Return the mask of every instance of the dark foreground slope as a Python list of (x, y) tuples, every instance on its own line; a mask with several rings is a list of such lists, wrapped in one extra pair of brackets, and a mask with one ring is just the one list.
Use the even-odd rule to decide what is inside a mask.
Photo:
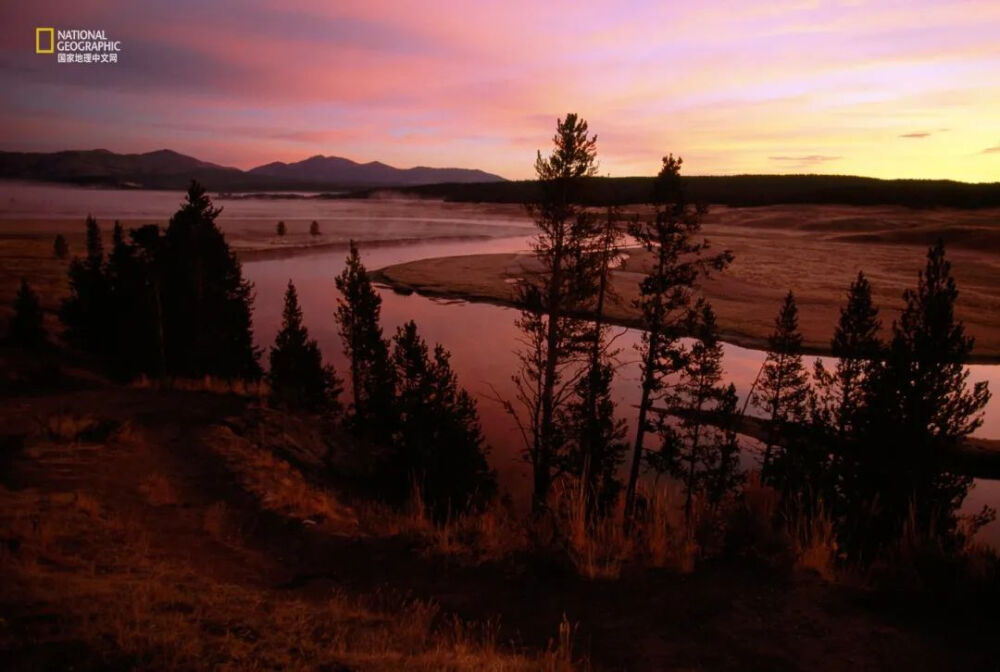
[(995, 622), (937, 601), (934, 610), (888, 606), (869, 590), (828, 582), (808, 573), (779, 571), (737, 561), (703, 565), (690, 574), (636, 569), (613, 581), (587, 581), (571, 570), (557, 549), (525, 551), (497, 560), (474, 561), (450, 552), (448, 543), (429, 544), (414, 521), (367, 503), (350, 485), (351, 443), (340, 436), (324, 440), (314, 421), (266, 409), (252, 396), (215, 391), (113, 386), (81, 369), (66, 368), (56, 377), (42, 360), (30, 365), (20, 353), (0, 350), (5, 370), (0, 471), (0, 667), (6, 670), (89, 669), (305, 669), (328, 670), (447, 669), (563, 670), (588, 659), (592, 669), (713, 669), (752, 670), (991, 669)]

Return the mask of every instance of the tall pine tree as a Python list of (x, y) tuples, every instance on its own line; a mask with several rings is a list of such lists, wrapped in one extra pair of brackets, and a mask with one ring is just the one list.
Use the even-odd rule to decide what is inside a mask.
[(825, 451), (830, 468), (828, 477), (819, 484), (820, 493), (837, 523), (843, 538), (848, 528), (857, 524), (871, 505), (858, 491), (859, 456), (858, 427), (866, 411), (866, 387), (869, 379), (881, 365), (884, 349), (879, 337), (881, 326), (877, 309), (872, 301), (871, 284), (860, 271), (849, 287), (845, 306), (841, 308), (840, 317), (831, 342), (831, 352), (837, 359), (835, 367), (830, 371), (819, 358), (814, 365), (816, 396), (813, 412), (813, 441), (819, 449)]
[(733, 258), (729, 251), (709, 255), (709, 241), (696, 238), (700, 232), (703, 209), (688, 205), (685, 198), (680, 174), (682, 159), (667, 155), (654, 185), (652, 197), (655, 209), (653, 221), (635, 223), (630, 232), (651, 257), (650, 268), (641, 282), (635, 306), (639, 311), (643, 332), (639, 348), (641, 372), (641, 394), (626, 496), (626, 514), (630, 516), (634, 508), (636, 488), (642, 462), (646, 454), (645, 437), (648, 432), (663, 428), (651, 419), (652, 405), (658, 401), (669, 407), (674, 405), (668, 379), (679, 372), (684, 363), (685, 351), (680, 340), (687, 322), (699, 278), (714, 270), (723, 270)]
[(712, 415), (714, 419), (713, 423), (720, 433), (715, 435), (715, 448), (708, 455), (705, 478), (705, 492), (711, 505), (716, 507), (729, 495), (733, 494), (744, 481), (745, 476), (740, 467), (740, 446), (737, 429), (737, 424), (741, 416), (738, 407), (738, 397), (735, 385), (729, 384), (722, 391)]
[(676, 392), (676, 407), (680, 414), (680, 431), (670, 435), (678, 439), (672, 461), (673, 472), (685, 486), (685, 518), (690, 521), (693, 502), (696, 495), (706, 490), (713, 465), (723, 466), (724, 458), (720, 455), (726, 449), (727, 435), (716, 424), (724, 424), (725, 420), (717, 417), (722, 407), (725, 391), (721, 384), (723, 373), (723, 349), (718, 337), (716, 317), (709, 303), (702, 298), (691, 313), (689, 332), (694, 339), (685, 358)]
[(571, 430), (567, 422), (567, 409), (575, 395), (574, 383), (587, 327), (576, 315), (589, 307), (595, 292), (595, 279), (586, 250), (597, 229), (596, 219), (579, 204), (583, 181), (596, 173), (596, 137), (590, 136), (587, 122), (573, 113), (558, 121), (551, 154), (545, 157), (538, 153), (535, 168), (542, 195), (540, 202), (529, 204), (529, 210), (539, 230), (532, 247), (540, 269), (526, 277), (519, 287), (522, 313), (517, 323), (525, 347), (518, 353), (522, 367), (513, 377), (519, 409), (510, 401), (504, 404), (519, 424), (526, 444), (526, 456), (533, 470), (533, 508), (536, 512), (544, 509), (554, 474), (565, 457)]
[(352, 240), (344, 269), (334, 282), (340, 294), (335, 315), (350, 369), (353, 409), (352, 418), (357, 429), (380, 441), (386, 440), (393, 434), (395, 423), (394, 395), (395, 377), (389, 359), (389, 345), (383, 335), (380, 323), (381, 298), (371, 284), (356, 245)]
[(450, 364), (450, 354), (439, 344), (431, 354), (425, 341), (419, 336), (415, 323), (410, 321), (398, 329), (393, 341), (392, 359), (398, 382), (396, 402), (399, 415), (398, 431), (395, 435), (392, 461), (387, 467), (389, 485), (397, 498), (407, 492), (411, 484), (416, 483), (421, 489), (424, 500), (438, 518), (483, 503), (495, 493), (495, 476), (488, 466), (475, 402), (464, 389), (459, 388)]
[(861, 463), (857, 497), (879, 506), (862, 531), (864, 537), (857, 546), (868, 550), (869, 557), (878, 546), (898, 539), (904, 525), (914, 525), (916, 534), (935, 535), (944, 543), (959, 542), (956, 512), (967, 495), (972, 478), (953, 470), (951, 457), (960, 443), (980, 426), (991, 394), (985, 381), (969, 385), (969, 373), (965, 365), (975, 344), (953, 312), (959, 294), (941, 240), (928, 251), (925, 269), (919, 274), (917, 289), (904, 291), (905, 306), (899, 320), (893, 324), (893, 336), (884, 366), (868, 379), (864, 421), (861, 430), (863, 444), (858, 456)]
[(814, 371), (818, 389), (818, 420), (829, 427), (839, 439), (844, 439), (852, 432), (860, 406), (864, 403), (864, 383), (872, 368), (882, 356), (883, 347), (879, 337), (881, 326), (877, 309), (872, 300), (871, 285), (864, 273), (860, 272), (849, 287), (846, 305), (841, 308), (839, 321), (831, 342), (831, 352), (837, 360), (834, 370), (830, 372), (820, 360), (816, 361)]
[(330, 412), (336, 410), (341, 387), (332, 365), (323, 365), (321, 352), (316, 341), (309, 338), (308, 329), (304, 326), (302, 313), (294, 284), (289, 280), (285, 294), (282, 325), (270, 353), (270, 366), (268, 374), (272, 400), (278, 404), (291, 409), (318, 412)]
[(593, 313), (593, 321), (585, 326), (590, 331), (583, 336), (587, 342), (585, 368), (576, 385), (576, 398), (572, 401), (568, 412), (572, 435), (570, 439), (565, 470), (583, 480), (583, 490), (588, 512), (593, 513), (608, 509), (616, 501), (620, 485), (617, 475), (627, 449), (625, 420), (616, 417), (616, 406), (611, 394), (617, 352), (611, 350), (605, 318), (605, 306), (611, 294), (610, 281), (611, 265), (619, 255), (622, 235), (618, 227), (620, 215), (616, 209), (609, 207), (604, 221), (586, 250), (597, 285)]
[(86, 255), (84, 259), (74, 258), (68, 269), (70, 295), (61, 303), (60, 318), (65, 326), (64, 338), (73, 345), (92, 354), (103, 355), (108, 352), (110, 344), (109, 338), (110, 304), (109, 291), (104, 273), (104, 255), (101, 232), (97, 222), (91, 215), (86, 218)]
[(783, 472), (787, 466), (786, 458), (791, 457), (792, 448), (789, 444), (793, 440), (797, 424), (805, 420), (810, 394), (809, 377), (802, 360), (802, 337), (798, 327), (798, 311), (793, 293), (789, 291), (776, 318), (774, 329), (768, 340), (769, 348), (758, 383), (752, 397), (753, 403), (767, 414), (769, 425), (762, 465), (762, 477), (773, 481), (776, 474), (775, 462), (781, 462)]
[(169, 257), (164, 253), (166, 242), (157, 225), (146, 225), (129, 232), (131, 254), (128, 259), (128, 274), (132, 279), (124, 279), (123, 283), (132, 283), (132, 294), (129, 298), (135, 302), (136, 325), (135, 332), (140, 342), (135, 349), (136, 360), (141, 363), (138, 372), (159, 376), (167, 373), (165, 317), (163, 299), (169, 275), (165, 267)]
[(254, 345), (252, 331), (252, 285), (243, 277), (241, 264), (229, 247), (216, 221), (222, 208), (214, 208), (204, 188), (193, 180), (181, 208), (172, 216), (164, 237), (164, 267), (166, 275), (162, 290), (163, 321), (168, 371), (176, 375), (191, 376), (211, 374), (229, 378), (253, 378), (260, 375), (259, 352)]
[[(157, 366), (155, 334), (153, 330), (151, 308), (146, 300), (147, 270), (144, 263), (145, 257), (140, 256), (136, 247), (126, 240), (123, 228), (116, 220), (113, 230), (111, 251), (108, 257), (105, 274), (110, 296), (109, 334), (113, 347), (114, 356), (108, 358), (108, 368), (114, 376), (125, 379), (141, 374), (155, 375), (164, 372)], [(154, 226), (156, 237), (159, 238), (159, 229)]]

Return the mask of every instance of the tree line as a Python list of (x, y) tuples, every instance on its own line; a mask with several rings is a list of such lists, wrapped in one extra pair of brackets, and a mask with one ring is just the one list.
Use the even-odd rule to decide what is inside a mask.
[[(883, 179), (853, 176), (818, 175), (744, 175), (694, 176), (686, 178), (688, 199), (736, 207), (794, 204), (892, 205), (920, 208), (947, 207), (974, 209), (1000, 207), (1000, 182), (966, 183), (947, 180), (913, 179)], [(454, 183), (398, 187), (394, 191), (431, 198), (442, 198), (453, 202), (526, 203), (541, 198), (544, 187), (537, 179), (485, 183)], [(596, 207), (646, 203), (655, 181), (654, 177), (606, 177), (594, 175), (586, 180), (582, 203)], [(363, 189), (350, 192), (349, 198), (371, 197), (381, 190)]]
[[(271, 404), (332, 419), (351, 431), (376, 457), (375, 483), (381, 495), (398, 504), (406, 499), (415, 485), (434, 514), (442, 516), (484, 503), (496, 493), (496, 479), (486, 460), (487, 452), (474, 399), (458, 385), (448, 353), (441, 345), (428, 346), (412, 321), (400, 327), (391, 339), (384, 337), (379, 321), (381, 299), (370, 283), (356, 246), (352, 241), (344, 270), (334, 281), (340, 296), (335, 316), (350, 366), (352, 399), (345, 409), (340, 400), (344, 385), (331, 364), (325, 363), (317, 341), (309, 336), (294, 284), (289, 280), (284, 297), (282, 324), (268, 355), (269, 370), (263, 371), (252, 331), (253, 291), (216, 220), (222, 209), (213, 206), (203, 187), (193, 181), (182, 204), (164, 229), (152, 224), (128, 231), (115, 222), (110, 253), (105, 253), (99, 222), (87, 217), (85, 254), (69, 264), (69, 295), (58, 308), (65, 342), (94, 358), (116, 379), (212, 376), (268, 380)], [(11, 327), (13, 341), (28, 348), (46, 343), (39, 298), (22, 279)], [(61, 259), (69, 254), (65, 238), (57, 235), (52, 252)], [(310, 227), (318, 235), (318, 223)]]

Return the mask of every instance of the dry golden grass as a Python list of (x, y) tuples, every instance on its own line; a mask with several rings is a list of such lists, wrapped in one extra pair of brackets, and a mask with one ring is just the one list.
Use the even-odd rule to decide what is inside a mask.
[(826, 581), (835, 579), (838, 548), (832, 520), (821, 501), (814, 507), (794, 507), (788, 521), (794, 546), (796, 569), (814, 572)]
[[(495, 619), (478, 624), (442, 614), (436, 603), (397, 597), (391, 594), (353, 595), (337, 592), (309, 597), (216, 579), (194, 559), (186, 561), (152, 548), (149, 531), (129, 517), (123, 518), (85, 492), (52, 497), (28, 490), (15, 492), (0, 488), (0, 552), (0, 601), (26, 611), (4, 613), (6, 624), (23, 617), (16, 629), (0, 628), (0, 649), (32, 643), (53, 650), (63, 645), (85, 645), (91, 666), (111, 665), (143, 670), (254, 670), (267, 669), (312, 670), (321, 667), (366, 670), (575, 670), (571, 626), (564, 622), (549, 648), (535, 655), (524, 654), (499, 641), (499, 624)], [(234, 539), (226, 531), (226, 506), (210, 506), (205, 515), (206, 535)]]
[(201, 378), (150, 378), (143, 375), (131, 382), (131, 386), (137, 389), (172, 390), (199, 392), (207, 392), (215, 394), (235, 395), (257, 399), (264, 399), (271, 393), (265, 380), (224, 379), (207, 375)]
[(432, 519), (423, 501), (420, 488), (415, 486), (405, 507), (399, 510), (378, 502), (368, 501), (360, 502), (354, 507), (361, 530), (375, 536), (405, 536), (420, 541), (426, 555), (452, 556), (474, 564), (501, 560), (530, 549), (529, 522), (516, 514), (508, 502), (495, 498), (482, 509), (447, 517), (444, 521), (436, 522)]
[[(425, 555), (448, 556), (474, 563), (503, 560), (517, 553), (561, 549), (578, 575), (591, 580), (617, 580), (626, 568), (660, 568), (681, 574), (694, 571), (699, 560), (727, 552), (745, 555), (774, 566), (814, 573), (827, 580), (836, 580), (837, 545), (831, 519), (823, 506), (780, 508), (778, 492), (761, 484), (755, 473), (743, 489), (718, 507), (709, 507), (703, 497), (694, 497), (690, 519), (685, 517), (683, 489), (673, 480), (639, 484), (637, 509), (630, 524), (626, 524), (622, 499), (607, 513), (587, 516), (585, 499), (577, 481), (564, 477), (553, 486), (548, 514), (540, 518), (516, 514), (497, 500), (485, 509), (437, 522), (429, 518), (418, 489), (402, 511), (372, 501), (354, 506), (361, 531), (376, 536), (406, 536), (421, 542)], [(735, 528), (735, 547), (725, 545), (730, 528)]]
[(743, 489), (721, 507), (709, 507), (704, 498), (695, 496), (689, 520), (684, 514), (684, 492), (677, 483), (669, 480), (639, 485), (637, 510), (630, 524), (626, 525), (622, 500), (606, 514), (588, 516), (582, 491), (576, 483), (568, 480), (560, 483), (553, 496), (554, 527), (556, 536), (561, 539), (572, 565), (584, 578), (610, 580), (619, 578), (626, 567), (662, 568), (679, 573), (692, 573), (698, 560), (721, 554), (726, 550), (724, 544), (730, 525), (737, 529), (737, 553), (747, 554), (770, 563), (816, 574), (827, 580), (835, 580), (838, 548), (831, 519), (823, 506), (780, 509), (778, 492), (761, 484), (755, 474)]
[[(638, 489), (638, 497), (646, 503), (638, 512), (634, 523), (637, 535), (641, 541), (642, 560), (646, 566), (665, 568), (684, 573), (692, 572), (700, 548), (695, 540), (695, 531), (702, 513), (700, 506), (694, 507), (691, 520), (686, 520), (684, 514), (684, 496), (677, 482), (669, 481)], [(698, 504), (703, 500), (699, 498), (694, 501)]]
[(677, 484), (670, 481), (653, 484), (641, 484), (637, 494), (638, 508), (632, 519), (627, 525), (624, 514), (624, 501), (620, 498), (608, 513), (587, 516), (585, 495), (577, 482), (565, 480), (554, 491), (552, 509), (554, 513), (556, 534), (561, 537), (570, 560), (581, 576), (591, 579), (617, 579), (627, 565), (662, 568), (683, 573), (692, 572), (701, 549), (695, 538), (702, 511), (697, 506), (689, 522), (684, 515), (684, 499)]
[(235, 434), (228, 427), (214, 426), (205, 431), (201, 440), (208, 448), (218, 453), (225, 461), (244, 489), (256, 497), (263, 508), (289, 517), (322, 525), (329, 530), (347, 533), (358, 532), (358, 517), (351, 508), (343, 504), (330, 492), (306, 481), (301, 472), (286, 461)]
[(202, 529), (216, 540), (225, 543), (239, 539), (237, 524), (234, 522), (227, 505), (224, 501), (217, 501), (206, 507), (203, 513)]
[(626, 532), (624, 522), (624, 507), (619, 504), (609, 514), (588, 516), (584, 485), (580, 482), (567, 482), (559, 483), (553, 498), (555, 502), (556, 527), (563, 536), (570, 560), (580, 574), (589, 579), (615, 579), (619, 577), (624, 564), (632, 558), (635, 550), (634, 539)]
[(100, 427), (101, 423), (99, 419), (90, 415), (79, 415), (67, 413), (58, 413), (47, 416), (44, 421), (49, 437), (55, 440), (70, 441), (76, 440), (83, 435), (94, 432)]
[(145, 496), (147, 502), (153, 506), (161, 506), (174, 505), (178, 503), (178, 498), (169, 480), (163, 474), (155, 473), (149, 476), (139, 489), (141, 493)]

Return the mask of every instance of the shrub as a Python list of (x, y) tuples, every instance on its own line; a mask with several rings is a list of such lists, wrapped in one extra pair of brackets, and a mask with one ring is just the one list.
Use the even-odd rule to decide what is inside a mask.
[(61, 260), (66, 259), (69, 253), (69, 248), (65, 237), (61, 234), (56, 234), (53, 244), (53, 253), (55, 257)]
[(38, 348), (45, 343), (46, 337), (43, 325), (43, 315), (37, 294), (31, 288), (24, 277), (22, 280), (14, 302), (15, 313), (11, 323), (11, 337), (16, 344), (26, 348)]

